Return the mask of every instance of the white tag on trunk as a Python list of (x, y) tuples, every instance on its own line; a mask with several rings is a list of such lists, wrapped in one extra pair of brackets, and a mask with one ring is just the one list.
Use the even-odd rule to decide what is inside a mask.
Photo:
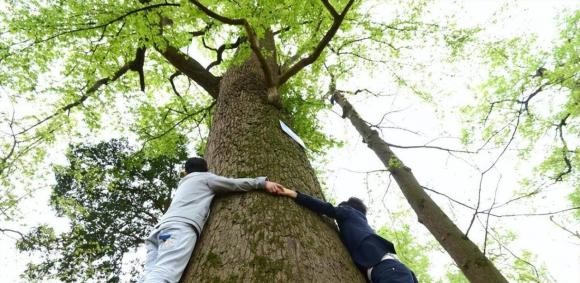
[(285, 123), (280, 120), (280, 125), (282, 130), (295, 141), (301, 146), (305, 149), (306, 149), (305, 145), (301, 138), (288, 127)]

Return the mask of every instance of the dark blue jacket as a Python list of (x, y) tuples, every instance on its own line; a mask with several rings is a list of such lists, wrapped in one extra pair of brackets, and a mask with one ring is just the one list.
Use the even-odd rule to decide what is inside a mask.
[(366, 217), (363, 213), (347, 205), (340, 205), (335, 207), (331, 204), (299, 192), (295, 200), (299, 204), (317, 213), (326, 215), (336, 219), (340, 232), (341, 239), (347, 248), (353, 260), (361, 269), (365, 270), (377, 264), (386, 253), (396, 253), (394, 246), (391, 242), (377, 235), (368, 224)]

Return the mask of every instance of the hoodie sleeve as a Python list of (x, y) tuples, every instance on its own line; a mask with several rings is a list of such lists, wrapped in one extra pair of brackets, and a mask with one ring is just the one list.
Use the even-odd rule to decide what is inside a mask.
[(230, 192), (246, 192), (250, 190), (264, 189), (267, 177), (258, 177), (254, 179), (250, 178), (229, 178), (212, 174), (208, 175), (208, 185), (215, 193)]

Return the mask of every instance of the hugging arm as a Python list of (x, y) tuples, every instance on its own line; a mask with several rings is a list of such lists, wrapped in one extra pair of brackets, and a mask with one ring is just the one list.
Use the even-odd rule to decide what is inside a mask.
[(281, 191), (283, 187), (279, 184), (274, 182), (268, 181), (266, 177), (259, 177), (254, 179), (250, 178), (229, 178), (212, 174), (208, 179), (208, 183), (209, 187), (217, 193), (222, 192), (246, 192), (250, 190), (263, 189), (271, 193), (275, 193)]
[(340, 217), (340, 213), (339, 208), (334, 207), (333, 205), (329, 203), (308, 195), (288, 189), (284, 188), (283, 192), (278, 194), (286, 196), (294, 199), (296, 203), (309, 209), (316, 213), (325, 215), (332, 218), (336, 219)]

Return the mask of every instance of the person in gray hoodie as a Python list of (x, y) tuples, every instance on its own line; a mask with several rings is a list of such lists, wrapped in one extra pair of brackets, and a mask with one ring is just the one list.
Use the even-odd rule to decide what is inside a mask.
[(242, 178), (236, 179), (219, 176), (209, 172), (206, 161), (201, 158), (193, 158), (187, 160), (185, 164), (185, 175), (180, 181), (171, 203), (168, 209), (145, 241), (147, 253), (144, 269), (140, 282), (167, 282), (171, 283), (179, 281), (210, 212), (210, 205), (216, 193), (229, 192), (245, 192), (256, 189), (263, 189), (273, 194), (282, 192), (284, 187), (277, 183), (268, 181), (266, 177), (248, 178)]

